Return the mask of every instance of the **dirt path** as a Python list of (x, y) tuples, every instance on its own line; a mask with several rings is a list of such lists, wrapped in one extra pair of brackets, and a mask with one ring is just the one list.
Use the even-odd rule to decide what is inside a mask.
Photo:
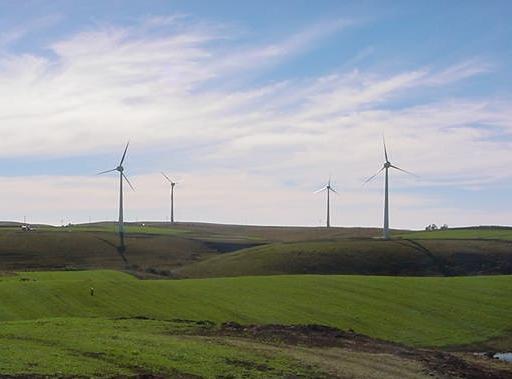
[(389, 355), (420, 363), (423, 368), (425, 374), (440, 378), (496, 379), (503, 379), (512, 378), (512, 365), (485, 357), (426, 349), (417, 349), (398, 344), (376, 339), (350, 331), (345, 331), (327, 326), (315, 325), (242, 325), (234, 322), (222, 323), (219, 327), (200, 327), (197, 334), (220, 337), (233, 337), (258, 341), (266, 344), (323, 348), (335, 347), (354, 352), (361, 352), (376, 355)]

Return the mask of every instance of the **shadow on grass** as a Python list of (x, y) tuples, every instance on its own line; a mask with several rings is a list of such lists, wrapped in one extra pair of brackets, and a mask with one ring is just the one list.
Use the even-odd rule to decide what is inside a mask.
[(119, 242), (117, 245), (108, 240), (98, 237), (94, 237), (97, 239), (112, 247), (116, 250), (127, 267), (128, 265), (128, 261), (125, 254), (126, 252), (126, 247), (124, 239), (124, 235), (123, 233), (119, 233)]
[(443, 259), (434, 255), (430, 250), (423, 245), (416, 241), (409, 239), (404, 238), (401, 240), (392, 240), (395, 242), (403, 246), (410, 247), (428, 256), (437, 267), (440, 273), (441, 273), (445, 276), (449, 276), (453, 275), (449, 267), (447, 267)]

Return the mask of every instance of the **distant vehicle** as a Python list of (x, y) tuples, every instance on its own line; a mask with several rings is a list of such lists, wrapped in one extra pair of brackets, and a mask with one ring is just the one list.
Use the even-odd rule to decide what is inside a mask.
[(36, 230), (30, 225), (26, 224), (25, 225), (21, 225), (21, 230), (25, 232), (28, 232)]

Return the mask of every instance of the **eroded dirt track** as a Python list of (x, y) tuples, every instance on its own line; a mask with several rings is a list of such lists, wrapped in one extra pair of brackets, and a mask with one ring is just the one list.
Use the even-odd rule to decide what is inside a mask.
[(484, 356), (471, 356), (471, 359), (465, 359), (464, 354), (460, 354), (428, 349), (417, 349), (398, 344), (376, 339), (350, 331), (344, 331), (336, 328), (320, 325), (279, 325), (275, 324), (263, 325), (242, 325), (235, 322), (222, 323), (218, 328), (207, 323), (196, 330), (202, 335), (245, 338), (272, 344), (297, 345), (322, 348), (331, 347), (338, 347), (354, 351), (375, 354), (390, 354), (419, 362), (424, 366), (427, 374), (441, 378), (495, 379), (503, 379), (512, 378), (512, 365), (500, 362)]

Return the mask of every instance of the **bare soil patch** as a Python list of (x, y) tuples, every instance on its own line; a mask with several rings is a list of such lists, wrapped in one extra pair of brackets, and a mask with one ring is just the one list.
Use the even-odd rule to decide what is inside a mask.
[(503, 364), (498, 368), (493, 360), (484, 356), (479, 358), (465, 359), (463, 354), (427, 349), (418, 349), (369, 337), (352, 331), (346, 331), (323, 325), (282, 325), (278, 324), (260, 325), (242, 325), (235, 322), (228, 322), (215, 327), (207, 323), (195, 330), (200, 335), (246, 338), (272, 344), (299, 345), (311, 347), (339, 347), (351, 350), (377, 354), (391, 354), (417, 361), (423, 364), (429, 373), (436, 377), (449, 377), (473, 379), (503, 379), (512, 378), (512, 365)]

